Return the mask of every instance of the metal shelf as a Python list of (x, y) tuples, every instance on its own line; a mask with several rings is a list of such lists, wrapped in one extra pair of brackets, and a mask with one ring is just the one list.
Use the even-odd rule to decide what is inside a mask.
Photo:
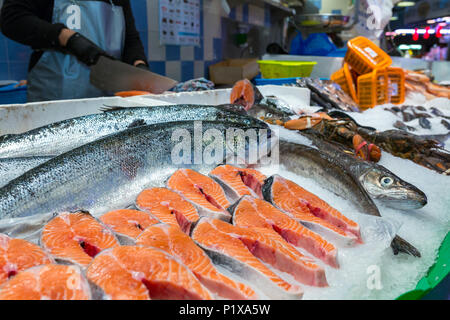
[(295, 14), (295, 10), (279, 2), (271, 0), (227, 0), (231, 8), (241, 4), (250, 4), (262, 6), (266, 4), (270, 6), (274, 9), (276, 9), (284, 14), (289, 15), (293, 15)]

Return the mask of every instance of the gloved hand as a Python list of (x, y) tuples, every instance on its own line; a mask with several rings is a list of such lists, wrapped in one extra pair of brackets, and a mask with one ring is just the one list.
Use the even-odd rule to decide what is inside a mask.
[(109, 58), (115, 59), (109, 55), (102, 49), (90, 40), (85, 37), (79, 33), (76, 33), (68, 39), (66, 46), (67, 51), (72, 54), (80, 61), (85, 64), (89, 66), (94, 65), (98, 60), (100, 56), (105, 56)]

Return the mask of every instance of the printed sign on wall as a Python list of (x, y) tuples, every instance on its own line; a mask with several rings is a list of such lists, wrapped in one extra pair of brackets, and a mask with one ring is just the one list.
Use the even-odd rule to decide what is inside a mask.
[(159, 0), (159, 16), (160, 38), (160, 43), (164, 45), (200, 46), (200, 0)]

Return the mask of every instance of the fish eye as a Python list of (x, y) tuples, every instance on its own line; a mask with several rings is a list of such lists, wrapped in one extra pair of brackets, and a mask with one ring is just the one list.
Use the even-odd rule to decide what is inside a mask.
[(394, 180), (390, 177), (382, 177), (380, 180), (380, 182), (383, 187), (387, 187), (393, 184)]

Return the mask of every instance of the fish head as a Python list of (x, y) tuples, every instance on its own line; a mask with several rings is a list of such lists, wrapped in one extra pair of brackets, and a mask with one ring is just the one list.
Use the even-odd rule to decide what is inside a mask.
[(405, 210), (412, 209), (418, 209), (424, 207), (427, 203), (427, 197), (422, 191), (413, 185), (403, 180), (389, 171), (375, 166), (366, 171), (365, 173), (360, 176), (360, 181), (363, 185), (364, 189), (368, 192), (372, 199), (378, 200), (388, 207)]

